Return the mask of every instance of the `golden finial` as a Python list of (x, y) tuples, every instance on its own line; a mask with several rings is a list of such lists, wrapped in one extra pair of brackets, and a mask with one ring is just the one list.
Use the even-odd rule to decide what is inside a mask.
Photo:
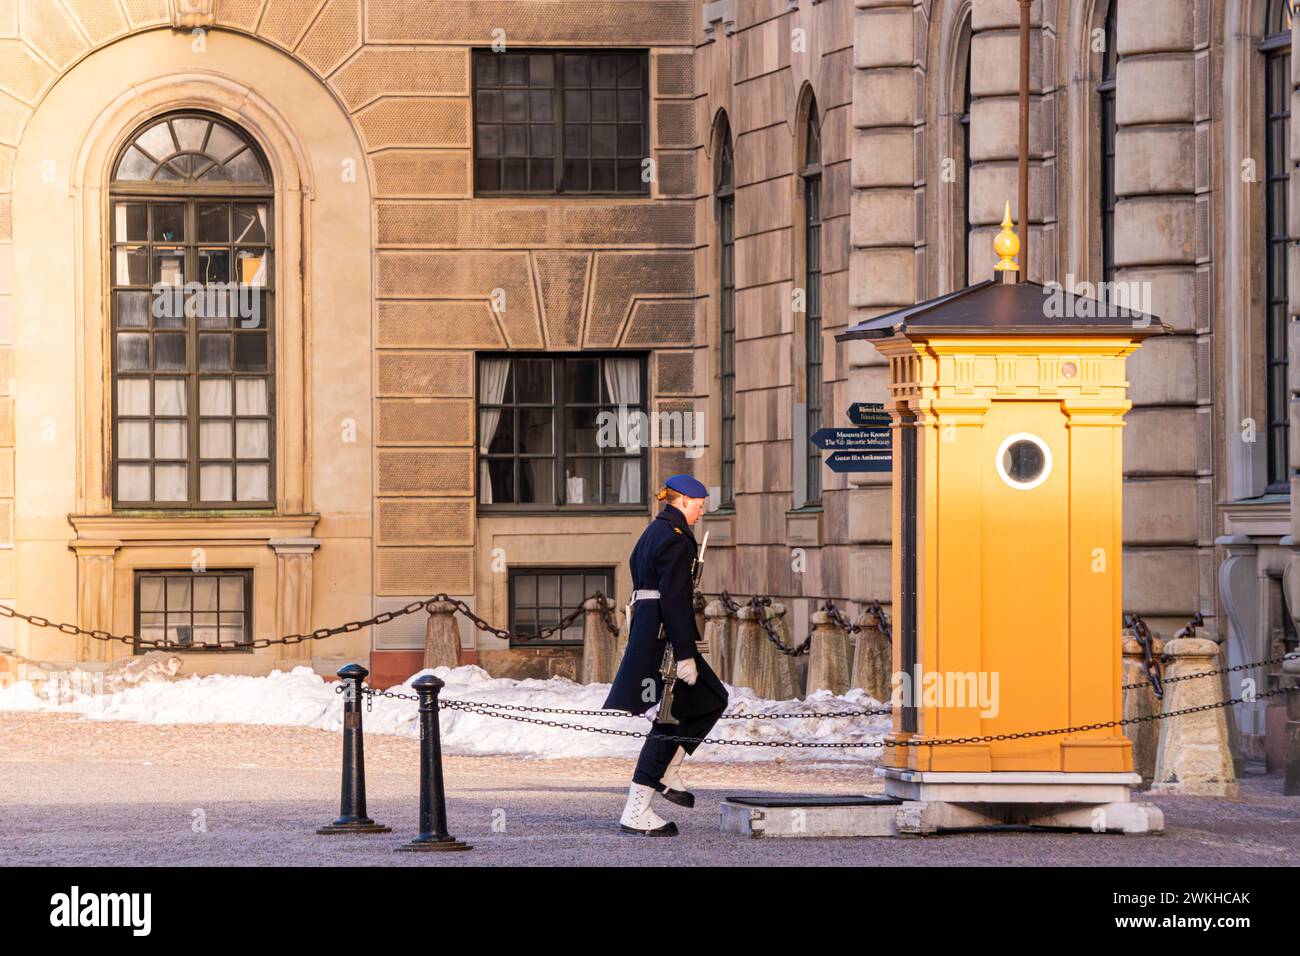
[[(994, 244), (995, 253), (1000, 257), (994, 268), (995, 272), (1018, 272), (1018, 266), (1015, 259), (1020, 250), (1020, 242), (1013, 228), (1013, 224), (1010, 213), (1010, 204), (1008, 199), (1005, 206), (1004, 218), (1001, 224), (1002, 229), (995, 239)], [(1016, 281), (1016, 276), (1004, 276), (1003, 281)]]

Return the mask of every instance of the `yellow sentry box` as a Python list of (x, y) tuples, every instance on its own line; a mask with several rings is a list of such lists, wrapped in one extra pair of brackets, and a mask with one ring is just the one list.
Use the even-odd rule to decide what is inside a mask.
[(1124, 361), (1146, 337), (1170, 331), (1158, 318), (1041, 285), (1015, 282), (1015, 238), (1008, 218), (996, 247), (1002, 258), (995, 279), (855, 325), (837, 338), (870, 340), (889, 361), (893, 459), (893, 660), (897, 705), (882, 758), (887, 778), (958, 780), (950, 773), (979, 775), (980, 784), (996, 783), (1000, 774), (1023, 785), (1025, 772), (1122, 774), (1133, 770), (1131, 745), (1119, 727), (1011, 740), (927, 746), (922, 741), (1071, 727), (1121, 719), (1122, 425), (1129, 403)]

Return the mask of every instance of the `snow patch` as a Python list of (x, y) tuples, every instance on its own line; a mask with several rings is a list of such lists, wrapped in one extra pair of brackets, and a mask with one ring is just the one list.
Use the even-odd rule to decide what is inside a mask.
[[(306, 666), (274, 672), (264, 676), (218, 675), (142, 680), (133, 686), (102, 693), (103, 687), (16, 682), (0, 689), (0, 710), (35, 711), (77, 714), (88, 720), (120, 720), (154, 724), (225, 723), (307, 727), (335, 732), (342, 730), (343, 700), (335, 682), (327, 681)], [(637, 757), (642, 738), (574, 730), (443, 707), (439, 710), (443, 752), (454, 755), (489, 754), (546, 758)], [(494, 678), (476, 664), (418, 672), (435, 674), (446, 683), (440, 698), (498, 704), (600, 711), (610, 684), (579, 684), (559, 676), (548, 679)], [(723, 718), (708, 736), (727, 740), (867, 743), (879, 740), (890, 728), (889, 716), (763, 719)], [(869, 763), (879, 759), (879, 748), (796, 748), (702, 744), (691, 759), (734, 762)], [(878, 708), (882, 705), (859, 688), (838, 696), (822, 690), (804, 700), (775, 701), (758, 697), (750, 689), (729, 687), (728, 713), (826, 712)], [(366, 732), (419, 738), (416, 701), (376, 697), (362, 718)], [(603, 729), (648, 732), (650, 721), (608, 710), (607, 716), (511, 712), (516, 716)], [(412, 695), (415, 675), (390, 690)]]

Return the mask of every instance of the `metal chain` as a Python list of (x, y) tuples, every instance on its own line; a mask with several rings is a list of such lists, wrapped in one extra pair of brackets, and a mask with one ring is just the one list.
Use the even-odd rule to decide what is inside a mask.
[[(919, 747), (990, 742), (1068, 734), (1164, 719), (1231, 706), (1243, 702), (1246, 698), (1234, 698), (1226, 701), (1157, 714), (1062, 728), (970, 737), (928, 739), (916, 741), (909, 739), (867, 742), (831, 742), (730, 740), (715, 738), (700, 738), (655, 733), (655, 737), (671, 741), (743, 746), (842, 749), (854, 748)], [(643, 738), (651, 734), (632, 731), (587, 726), (477, 709), (467, 702), (448, 700), (449, 708), (480, 715), (586, 732)], [(1252, 701), (1299, 691), (1300, 684), (1255, 695)]]
[[(440, 702), (471, 705), (477, 707), (535, 713), (547, 713), (624, 719), (628, 717), (648, 717), (615, 710), (590, 710), (551, 708), (529, 705), (492, 702), (454, 698), (440, 698)], [(892, 708), (855, 711), (833, 711), (820, 713), (808, 711), (764, 714), (754, 714), (743, 712), (730, 712), (721, 714), (719, 719), (804, 719), (829, 717), (838, 718), (873, 716), (882, 716), (892, 714)], [(388, 691), (382, 691), (363, 686), (363, 693), (372, 696), (418, 701), (417, 695)], [(341, 685), (336, 691), (342, 693)]]
[(451, 604), (480, 630), (490, 633), (499, 638), (509, 640), (513, 643), (526, 643), (545, 639), (555, 632), (563, 630), (575, 622), (584, 611), (582, 603), (557, 623), (543, 628), (533, 634), (516, 633), (507, 629), (495, 627), (478, 615), (473, 610), (465, 601), (441, 594), (432, 600)]
[(138, 648), (160, 650), (193, 650), (200, 648), (217, 650), (258, 649), (276, 645), (287, 645), (322, 639), (344, 633), (351, 633), (370, 626), (379, 625), (426, 608), (435, 599), (413, 602), (400, 609), (382, 612), (367, 619), (350, 622), (330, 628), (321, 628), (309, 633), (220, 644), (188, 644), (142, 638), (134, 635), (116, 635), (102, 629), (88, 629), (70, 624), (53, 622), (38, 615), (31, 615), (0, 605), (0, 617), (22, 620), (35, 627), (51, 628), (68, 635), (83, 636), (102, 641), (119, 641)]
[[(1169, 678), (1161, 678), (1162, 683), (1166, 685), (1183, 681), (1253, 669), (1283, 662), (1287, 660), (1293, 660), (1300, 659), (1300, 652), (1295, 652), (1260, 661), (1247, 663)], [(1136, 689), (1149, 686), (1147, 682), (1138, 682), (1122, 685), (1122, 689)]]
[(620, 632), (613, 600), (605, 597), (602, 591), (598, 590), (592, 595), (599, 600), (599, 611), (610, 634), (617, 638)]
[(748, 603), (755, 611), (757, 617), (768, 639), (783, 655), (794, 657), (809, 653), (811, 645), (811, 633), (800, 643), (792, 647), (786, 644), (780, 637), (766, 612), (766, 608), (771, 606), (773, 600), (769, 597), (762, 597), (755, 595)]
[[(1147, 683), (1152, 689), (1157, 699), (1163, 699), (1163, 674), (1160, 661), (1154, 656), (1154, 639), (1145, 621), (1140, 615), (1134, 613), (1121, 616), (1123, 625), (1132, 631), (1142, 650), (1143, 656), (1143, 664), (1147, 678)], [(1147, 685), (1135, 684), (1134, 688)]]

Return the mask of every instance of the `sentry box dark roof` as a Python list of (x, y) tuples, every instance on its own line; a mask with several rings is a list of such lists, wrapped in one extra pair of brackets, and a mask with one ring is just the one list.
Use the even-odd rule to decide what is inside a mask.
[(1172, 332), (1158, 317), (1068, 292), (1061, 287), (1029, 282), (1005, 283), (991, 278), (972, 286), (861, 322), (836, 335), (836, 341), (888, 338), (898, 334), (915, 334), (919, 336), (974, 335), (1051, 335), (1076, 336), (1099, 335), (1141, 338)]

